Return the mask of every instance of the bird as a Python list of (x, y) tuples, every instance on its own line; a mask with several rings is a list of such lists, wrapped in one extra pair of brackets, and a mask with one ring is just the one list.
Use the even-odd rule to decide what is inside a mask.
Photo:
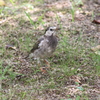
[(56, 48), (58, 44), (57, 30), (59, 30), (61, 29), (54, 26), (51, 26), (49, 27), (45, 30), (44, 35), (39, 38), (35, 43), (33, 47), (30, 51), (29, 54), (24, 58), (33, 58), (38, 60), (38, 63), (40, 63), (40, 59), (44, 59), (44, 61), (48, 64), (47, 60), (46, 59), (51, 56), (52, 56), (52, 55), (56, 49)]

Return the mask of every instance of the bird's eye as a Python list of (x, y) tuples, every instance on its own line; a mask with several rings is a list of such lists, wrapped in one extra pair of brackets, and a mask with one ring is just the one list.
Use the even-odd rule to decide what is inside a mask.
[(50, 29), (50, 31), (53, 31), (53, 29)]

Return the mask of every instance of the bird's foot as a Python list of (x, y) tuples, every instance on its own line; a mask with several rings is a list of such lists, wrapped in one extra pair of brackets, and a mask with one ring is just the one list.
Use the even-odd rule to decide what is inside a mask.
[(46, 66), (40, 68), (40, 69), (42, 73), (42, 74), (46, 74), (49, 68), (50, 70), (50, 67), (44, 67)]

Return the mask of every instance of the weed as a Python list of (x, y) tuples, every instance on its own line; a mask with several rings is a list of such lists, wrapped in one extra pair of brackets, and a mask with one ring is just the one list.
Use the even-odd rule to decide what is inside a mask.
[(37, 21), (35, 22), (33, 22), (30, 16), (26, 11), (25, 13), (28, 18), (29, 18), (30, 22), (34, 27), (34, 29), (37, 29), (37, 27), (39, 24), (44, 25), (46, 23), (42, 20), (44, 16), (44, 14), (38, 17)]
[[(73, 94), (74, 96), (73, 96), (75, 100), (88, 100), (89, 96), (85, 94), (90, 88), (93, 89), (92, 86), (88, 87), (88, 83), (92, 83), (94, 85), (95, 80), (93, 80), (100, 76), (100, 56), (94, 53), (90, 50), (90, 47), (97, 44), (97, 39), (94, 39), (88, 36), (87, 35), (86, 33), (82, 33), (85, 25), (88, 23), (84, 24), (83, 24), (81, 19), (81, 22), (82, 25), (77, 34), (77, 24), (74, 25), (76, 26), (71, 25), (74, 23), (67, 22), (62, 20), (62, 15), (60, 18), (57, 14), (53, 19), (49, 17), (45, 17), (45, 13), (48, 11), (52, 10), (59, 13), (61, 11), (67, 12), (66, 11), (66, 9), (56, 10), (58, 9), (51, 9), (52, 5), (47, 4), (51, 6), (48, 7), (44, 6), (44, 0), (35, 0), (33, 1), (31, 0), (31, 5), (25, 4), (24, 6), (20, 5), (13, 5), (10, 7), (11, 4), (1, 9), (0, 8), (1, 20), (2, 22), (3, 18), (9, 18), (5, 22), (1, 24), (0, 29), (0, 44), (1, 42), (0, 49), (0, 90), (0, 96), (1, 100), (7, 100), (5, 99), (13, 100), (11, 99), (18, 100), (16, 99), (24, 100), (22, 99), (29, 100), (33, 100), (46, 99), (54, 97), (53, 99), (59, 98), (59, 100), (63, 97), (68, 99), (69, 97), (69, 100), (73, 99), (72, 96)], [(47, 69), (47, 73), (43, 74), (41, 72), (39, 67), (36, 63), (36, 62), (31, 59), (23, 59), (22, 56), (28, 51), (29, 51), (35, 42), (36, 38), (40, 36), (42, 32), (38, 30), (39, 26), (43, 27), (54, 23), (56, 23), (61, 29), (61, 33), (59, 41), (58, 46), (54, 54), (49, 60), (51, 64), (50, 69)], [(78, 5), (82, 4), (82, 0), (76, 0), (72, 1), (72, 7), (70, 11), (69, 16), (71, 13), (72, 17), (72, 21), (76, 23), (75, 18), (75, 13), (77, 9), (79, 9)], [(78, 76), (84, 80), (79, 81), (86, 84), (86, 87), (82, 88), (84, 87), (79, 86), (79, 83), (75, 82), (76, 83), (71, 83), (72, 81), (70, 80), (73, 75), (74, 77), (74, 75)], [(5, 47), (5, 44), (12, 44), (16, 47), (18, 51), (11, 50), (7, 49), (6, 51)], [(37, 9), (39, 6), (40, 11), (34, 13), (34, 12), (31, 13), (23, 10), (27, 9), (32, 10), (33, 8), (33, 4)], [(20, 75), (18, 74), (24, 73), (26, 77), (20, 77), (20, 79), (16, 79), (16, 75)], [(72, 95), (68, 92), (70, 90), (75, 91), (73, 90), (72, 90), (76, 85), (76, 90), (75, 94), (72, 93)], [(34, 14), (36, 15), (37, 19), (36, 21), (33, 21), (32, 18)], [(13, 17), (9, 19), (13, 10), (14, 18)], [(81, 91), (83, 93), (76, 94), (77, 90)], [(10, 0), (10, 3), (15, 3), (15, 0)], [(22, 0), (21, 2), (28, 2), (28, 0)], [(69, 28), (70, 25), (70, 31), (67, 30), (67, 24)], [(21, 13), (22, 13), (24, 17), (19, 17)], [(73, 30), (72, 32), (71, 28), (75, 28), (74, 32)], [(63, 16), (66, 17), (66, 15), (64, 12)], [(28, 21), (25, 20), (26, 16), (28, 19)], [(63, 29), (63, 26), (66, 27), (66, 29)], [(93, 13), (92, 17), (92, 19), (94, 15)], [(89, 18), (86, 19), (88, 21)], [(85, 78), (86, 76), (86, 80), (85, 82)], [(19, 1), (17, 3), (19, 4)], [(16, 15), (17, 12), (17, 17)], [(83, 21), (86, 22), (85, 20)], [(86, 38), (85, 37), (86, 34)]]
[(14, 5), (14, 0), (9, 0), (13, 5)]

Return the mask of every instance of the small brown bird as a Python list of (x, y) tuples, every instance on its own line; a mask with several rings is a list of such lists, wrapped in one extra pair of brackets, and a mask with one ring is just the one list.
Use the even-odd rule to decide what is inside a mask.
[(46, 60), (45, 59), (51, 56), (52, 56), (52, 55), (56, 48), (58, 43), (58, 39), (56, 35), (58, 33), (56, 31), (60, 29), (61, 28), (53, 27), (49, 27), (45, 30), (45, 34), (38, 39), (36, 43), (35, 43), (33, 47), (26, 58), (29, 57), (29, 58), (33, 58), (38, 60), (38, 63), (40, 63), (40, 60), (43, 59), (44, 59), (46, 63)]

